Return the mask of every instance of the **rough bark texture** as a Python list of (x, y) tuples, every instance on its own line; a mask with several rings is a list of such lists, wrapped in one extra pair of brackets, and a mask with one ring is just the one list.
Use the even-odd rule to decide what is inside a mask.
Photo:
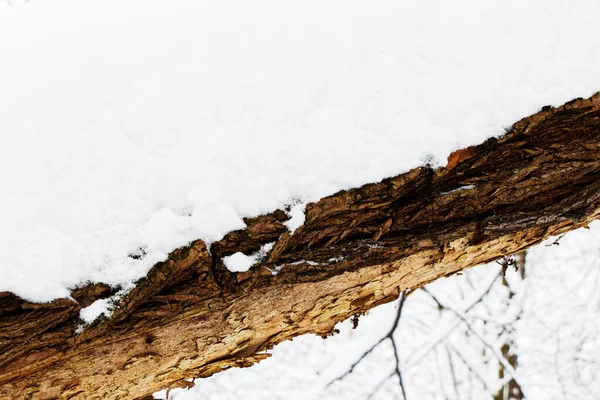
[[(127, 297), (111, 318), (95, 323), (77, 334), (79, 308), (111, 292), (105, 285), (93, 285), (74, 291), (73, 297), (81, 303), (62, 298), (47, 304), (31, 304), (10, 293), (0, 293), (0, 396), (13, 399), (128, 399), (143, 398), (160, 389), (187, 384), (184, 378), (208, 376), (229, 367), (248, 366), (269, 356), (264, 351), (283, 341), (305, 333), (331, 335), (337, 322), (381, 304), (396, 299), (401, 291), (418, 288), (440, 277), (526, 249), (549, 236), (587, 225), (600, 214), (600, 94), (586, 100), (578, 99), (558, 108), (544, 107), (541, 112), (517, 122), (505, 136), (453, 153), (446, 168), (421, 167), (381, 182), (338, 193), (307, 206), (305, 224), (290, 235), (283, 224), (288, 216), (282, 210), (246, 220), (247, 229), (230, 233), (210, 249), (200, 240), (171, 253), (167, 261), (157, 264)], [(234, 274), (225, 269), (221, 258), (239, 251), (250, 253), (269, 242), (277, 242), (266, 259), (246, 273)]]

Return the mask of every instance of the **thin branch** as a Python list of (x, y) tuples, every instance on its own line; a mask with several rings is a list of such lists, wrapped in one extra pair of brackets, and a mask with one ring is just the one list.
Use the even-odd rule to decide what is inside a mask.
[(554, 245), (558, 246), (559, 244), (560, 246), (560, 240), (567, 234), (565, 233), (561, 235), (551, 243), (550, 244), (546, 244), (546, 247), (550, 247)]
[[(457, 327), (462, 320), (457, 316), (454, 320), (445, 322), (441, 329), (435, 329), (434, 332), (438, 332), (431, 335), (434, 336), (426, 346), (414, 350), (407, 358), (407, 368), (417, 364), (431, 351), (440, 343)], [(501, 270), (498, 268), (491, 273), (488, 281), (481, 287), (480, 291), (466, 306), (462, 307), (462, 313), (466, 313), (482, 301), (483, 297), (490, 292), (494, 284), (500, 275)], [(441, 308), (446, 308), (435, 298), (433, 299)]]
[(458, 388), (458, 384), (454, 367), (452, 360), (452, 355), (448, 346), (448, 344), (446, 344), (445, 348), (447, 355), (448, 364), (452, 379), (453, 383), (454, 393), (454, 398), (458, 398), (459, 389)]
[(404, 304), (407, 296), (408, 290), (404, 290), (401, 294), (394, 322), (386, 335), (381, 338), (357, 359), (346, 372), (329, 382), (326, 387), (331, 386), (334, 382), (340, 381), (353, 372), (356, 366), (357, 366), (384, 341), (389, 339), (391, 342), (394, 350), (394, 354), (396, 362), (395, 367), (393, 372), (381, 382), (377, 386), (372, 394), (376, 392), (386, 380), (395, 375), (398, 376), (400, 386), (403, 394), (403, 398), (406, 399), (405, 389), (400, 368), (400, 361), (397, 346), (393, 335), (399, 325), (400, 320)]
[(433, 298), (436, 303), (442, 307), (451, 311), (465, 323), (469, 329), (480, 341), (483, 345), (491, 351), (499, 362), (501, 363), (505, 370), (510, 376), (521, 388), (524, 387), (520, 383), (515, 370), (505, 358), (498, 351), (495, 347), (488, 343), (485, 339), (471, 324), (466, 317), (464, 313), (458, 311), (451, 307), (444, 305), (430, 292), (426, 288), (420, 289)]
[(388, 337), (391, 341), (394, 350), (394, 354), (396, 362), (395, 367), (394, 373), (398, 376), (399, 384), (403, 395), (403, 399), (407, 399), (405, 388), (403, 382), (402, 375), (400, 367), (400, 360), (396, 342), (393, 336), (394, 331), (397, 329), (401, 316), (403, 307), (406, 297), (406, 290), (401, 295), (396, 318), (394, 325), (388, 334)]
[(385, 383), (388, 380), (394, 376), (395, 374), (396, 373), (392, 372), (379, 382), (372, 392), (367, 396), (366, 400), (368, 400), (372, 399), (374, 395), (378, 392)]
[(472, 376), (476, 377), (482, 384), (485, 391), (492, 397), (494, 396), (491, 391), (488, 383), (478, 370), (474, 367), (467, 357), (463, 356), (459, 349), (452, 345), (451, 344), (452, 353), (450, 353), (450, 348), (446, 344), (446, 348), (449, 354), (454, 354), (467, 368), (472, 374)]

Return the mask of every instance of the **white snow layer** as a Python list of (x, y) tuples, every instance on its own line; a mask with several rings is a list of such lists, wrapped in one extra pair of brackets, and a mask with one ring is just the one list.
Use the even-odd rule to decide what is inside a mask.
[[(556, 0), (471, 2), (466, 0), (413, 2), (381, 1), (297, 1), (111, 0), (37, 0), (0, 5), (0, 222), (0, 291), (8, 290), (35, 302), (68, 296), (68, 288), (89, 280), (124, 285), (142, 276), (172, 250), (198, 237), (212, 242), (231, 230), (245, 227), (241, 217), (257, 215), (292, 203), (296, 198), (305, 203), (343, 189), (395, 175), (433, 159), (442, 164), (451, 151), (502, 133), (505, 127), (548, 104), (557, 105), (600, 89), (600, 2), (589, 0), (575, 3)], [(127, 257), (142, 250), (145, 257)]]
[(102, 314), (109, 316), (111, 313), (109, 309), (110, 303), (110, 299), (101, 299), (97, 300), (89, 306), (81, 309), (80, 312), (80, 318), (87, 324), (91, 323)]
[(284, 223), (291, 233), (295, 232), (295, 230), (304, 224), (305, 219), (305, 215), (306, 203), (300, 203), (302, 204), (297, 204), (292, 207), (288, 213), (290, 219)]
[(262, 246), (259, 250), (251, 255), (246, 255), (241, 252), (237, 252), (230, 256), (223, 257), (223, 261), (227, 269), (233, 272), (245, 272), (249, 270), (260, 258), (265, 257), (268, 253), (274, 246), (275, 242), (271, 242)]
[(244, 272), (248, 271), (254, 262), (254, 257), (248, 256), (241, 252), (237, 252), (230, 256), (222, 258), (227, 269), (232, 272)]

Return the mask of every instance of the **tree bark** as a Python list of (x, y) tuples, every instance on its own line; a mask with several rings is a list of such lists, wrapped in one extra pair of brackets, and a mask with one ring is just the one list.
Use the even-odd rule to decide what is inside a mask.
[[(270, 356), (264, 351), (285, 340), (311, 332), (325, 337), (334, 333), (335, 323), (397, 298), (403, 290), (412, 291), (436, 279), (527, 249), (548, 237), (586, 226), (600, 214), (600, 93), (588, 99), (577, 99), (558, 108), (544, 107), (539, 113), (518, 122), (503, 136), (451, 154), (446, 168), (420, 167), (381, 182), (337, 193), (307, 206), (305, 224), (290, 235), (283, 223), (288, 217), (282, 210), (246, 220), (247, 228), (230, 233), (209, 248), (200, 239), (171, 253), (166, 261), (155, 265), (128, 295), (110, 318), (96, 322), (77, 334), (80, 308), (111, 292), (106, 285), (96, 284), (74, 291), (72, 299), (59, 299), (47, 304), (31, 304), (8, 292), (0, 293), (0, 394), (6, 399), (141, 399), (160, 389), (188, 384), (185, 378), (209, 376), (226, 368), (248, 366)], [(221, 258), (239, 251), (250, 254), (268, 242), (277, 242), (266, 258), (248, 272), (235, 274), (225, 268)]]

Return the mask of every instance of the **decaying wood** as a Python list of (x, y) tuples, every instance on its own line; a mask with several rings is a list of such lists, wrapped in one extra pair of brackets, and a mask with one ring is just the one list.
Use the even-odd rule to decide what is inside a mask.
[[(187, 385), (186, 378), (208, 376), (226, 368), (248, 366), (269, 356), (265, 351), (280, 342), (305, 333), (331, 335), (337, 322), (397, 298), (402, 291), (413, 290), (441, 277), (524, 250), (547, 237), (585, 226), (600, 215), (600, 98), (598, 94), (588, 100), (578, 99), (558, 108), (545, 107), (542, 111), (515, 124), (507, 135), (453, 154), (448, 168), (417, 168), (398, 176), (333, 195), (307, 206), (305, 224), (290, 235), (283, 224), (288, 217), (282, 210), (246, 220), (247, 228), (230, 234), (209, 248), (200, 240), (171, 253), (167, 260), (153, 267), (149, 273), (123, 301), (111, 318), (99, 321), (77, 334), (79, 310), (95, 299), (109, 294), (111, 289), (100, 284), (73, 292), (74, 299), (59, 299), (47, 304), (31, 304), (10, 293), (0, 293), (0, 395), (13, 399), (129, 399), (142, 398), (162, 388)], [(221, 258), (239, 251), (250, 254), (268, 242), (277, 242), (266, 259), (246, 273), (234, 274), (225, 269)]]

